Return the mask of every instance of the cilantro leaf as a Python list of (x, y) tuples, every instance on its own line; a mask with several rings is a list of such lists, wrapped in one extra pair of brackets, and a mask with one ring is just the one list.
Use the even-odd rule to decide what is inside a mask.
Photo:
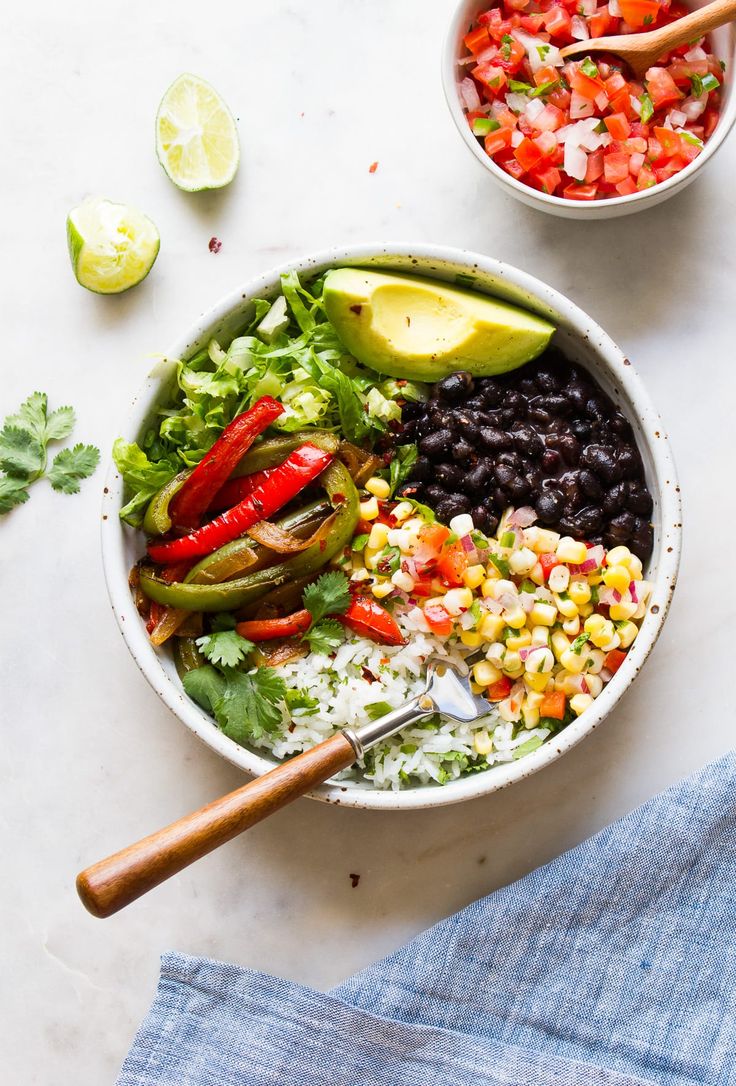
[(27, 429), (12, 425), (6, 425), (0, 433), (0, 467), (9, 475), (30, 482), (43, 472), (45, 460), (44, 448), (39, 440)]
[(350, 602), (350, 596), (347, 577), (341, 571), (331, 571), (319, 577), (316, 581), (305, 588), (303, 595), (303, 606), (311, 613), (313, 626), (327, 615), (341, 613), (347, 610)]
[(196, 642), (197, 646), (210, 663), (224, 667), (232, 668), (238, 665), (255, 647), (252, 642), (242, 637), (233, 629), (210, 633), (199, 638)]
[(17, 413), (8, 417), (6, 421), (7, 426), (15, 427), (25, 430), (39, 441), (43, 441), (46, 428), (47, 398), (46, 393), (34, 392), (22, 403)]
[(54, 490), (66, 493), (76, 493), (80, 490), (79, 481), (90, 476), (98, 466), (100, 455), (99, 450), (93, 446), (79, 443), (70, 449), (65, 449), (57, 454), (48, 473), (48, 478)]
[(283, 716), (279, 702), (285, 702), (286, 688), (284, 681), (273, 669), (265, 667), (252, 672), (228, 671), (224, 693), (214, 706), (216, 717), (224, 733), (238, 743), (261, 739), (264, 734), (276, 731), (282, 722)]
[(340, 622), (335, 619), (326, 618), (313, 625), (303, 636), (303, 640), (307, 641), (312, 652), (327, 654), (336, 649), (343, 641), (345, 636), (343, 627)]
[(390, 492), (392, 496), (397, 488), (409, 475), (418, 457), (418, 449), (415, 443), (398, 446), (390, 463), (389, 474)]
[(208, 712), (215, 716), (215, 707), (223, 698), (226, 686), (226, 680), (215, 668), (208, 664), (184, 673), (182, 683), (186, 693), (198, 704)]
[(229, 612), (222, 612), (212, 615), (210, 622), (210, 627), (213, 632), (218, 632), (235, 629), (237, 622), (235, 616)]
[(583, 646), (586, 642), (590, 640), (590, 636), (588, 633), (584, 633), (577, 636), (570, 646), (571, 651), (577, 655), (581, 654)]
[(47, 421), (45, 429), (45, 438), (47, 441), (56, 440), (61, 440), (69, 436), (73, 429), (75, 422), (75, 414), (74, 409), (70, 406), (62, 406), (50, 414)]
[(7, 513), (15, 507), (27, 501), (29, 497), (26, 481), (5, 476), (0, 478), (0, 515)]

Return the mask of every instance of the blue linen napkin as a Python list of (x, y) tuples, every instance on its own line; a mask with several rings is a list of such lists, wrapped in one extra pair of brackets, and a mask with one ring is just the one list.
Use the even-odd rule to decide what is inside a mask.
[(736, 1081), (736, 756), (731, 754), (703, 769), (549, 864), (431, 928), (402, 949), (327, 993), (231, 965), (174, 954), (164, 955), (158, 993), (124, 1063), (117, 1086), (453, 1086), (721, 1086)]

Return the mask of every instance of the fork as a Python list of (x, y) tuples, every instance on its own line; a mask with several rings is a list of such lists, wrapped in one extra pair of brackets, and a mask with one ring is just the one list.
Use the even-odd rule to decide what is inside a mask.
[[(351, 765), (377, 744), (425, 717), (436, 713), (458, 722), (471, 722), (490, 712), (488, 702), (472, 693), (468, 674), (461, 675), (444, 660), (429, 658), (425, 689), (403, 705), (376, 720), (357, 728), (345, 728), (314, 747), (285, 762), (236, 790), (81, 871), (76, 880), (78, 894), (89, 912), (101, 919), (112, 915), (183, 869)], [(464, 662), (464, 670), (477, 654), (471, 654)]]

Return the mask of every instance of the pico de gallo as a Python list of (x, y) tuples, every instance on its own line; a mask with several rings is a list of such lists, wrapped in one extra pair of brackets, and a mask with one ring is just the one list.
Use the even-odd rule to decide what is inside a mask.
[(479, 15), (463, 41), (468, 54), (459, 61), (466, 72), (460, 79), (459, 93), (471, 130), (494, 162), (516, 180), (546, 194), (573, 201), (592, 201), (630, 195), (647, 189), (677, 174), (698, 156), (718, 124), (724, 68), (705, 38), (676, 48), (647, 70), (644, 79), (636, 79), (619, 58), (606, 53), (565, 62), (559, 50), (573, 42), (658, 28), (686, 14), (685, 6), (665, 0), (611, 0), (603, 5), (594, 0), (502, 0)]

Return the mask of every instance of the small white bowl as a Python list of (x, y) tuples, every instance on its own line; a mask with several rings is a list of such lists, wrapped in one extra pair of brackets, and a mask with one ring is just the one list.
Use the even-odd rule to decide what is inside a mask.
[[(631, 422), (644, 463), (647, 482), (654, 500), (654, 550), (645, 574), (653, 583), (651, 606), (625, 662), (588, 711), (542, 747), (522, 759), (440, 786), (417, 786), (396, 792), (376, 790), (366, 782), (327, 783), (312, 794), (316, 798), (353, 807), (392, 809), (410, 809), (455, 803), (495, 791), (527, 776), (558, 758), (599, 725), (639, 672), (661, 630), (676, 581), (681, 541), (681, 507), (675, 471), (664, 428), (630, 362), (600, 327), (567, 298), (530, 275), (489, 257), (448, 247), (400, 244), (388, 246), (366, 245), (328, 251), (287, 264), (241, 286), (206, 313), (171, 348), (166, 358), (186, 357), (213, 337), (232, 335), (243, 324), (255, 298), (273, 296), (278, 290), (280, 273), (292, 269), (309, 278), (332, 266), (358, 265), (415, 273), (478, 288), (551, 319), (558, 326), (553, 340), (568, 357), (586, 367)], [(103, 500), (102, 553), (110, 600), (124, 638), (141, 671), (168, 707), (207, 745), (250, 774), (259, 775), (273, 767), (274, 761), (261, 753), (235, 743), (221, 732), (212, 719), (185, 695), (168, 651), (157, 652), (150, 642), (127, 586), (129, 570), (144, 552), (143, 535), (123, 524), (117, 515), (123, 503), (123, 483), (113, 464), (109, 472)], [(137, 440), (170, 387), (171, 367), (157, 366), (135, 398), (122, 432), (127, 440)]]
[[(736, 97), (732, 90), (731, 68), (736, 60), (736, 27), (733, 23), (713, 31), (711, 37), (716, 55), (726, 63), (726, 77), (721, 115), (717, 126), (700, 155), (680, 172), (667, 180), (648, 189), (630, 195), (587, 202), (570, 200), (540, 192), (515, 179), (494, 162), (485, 152), (482, 145), (470, 130), (458, 92), (458, 83), (466, 70), (457, 61), (467, 54), (463, 41), (477, 15), (489, 7), (487, 0), (461, 0), (449, 27), (443, 48), (442, 63), (442, 79), (445, 96), (453, 119), (464, 141), (478, 161), (504, 190), (529, 206), (564, 218), (595, 219), (614, 218), (655, 206), (689, 185), (724, 142), (736, 119)], [(697, 8), (704, 6), (708, 0), (698, 0), (690, 6)]]

